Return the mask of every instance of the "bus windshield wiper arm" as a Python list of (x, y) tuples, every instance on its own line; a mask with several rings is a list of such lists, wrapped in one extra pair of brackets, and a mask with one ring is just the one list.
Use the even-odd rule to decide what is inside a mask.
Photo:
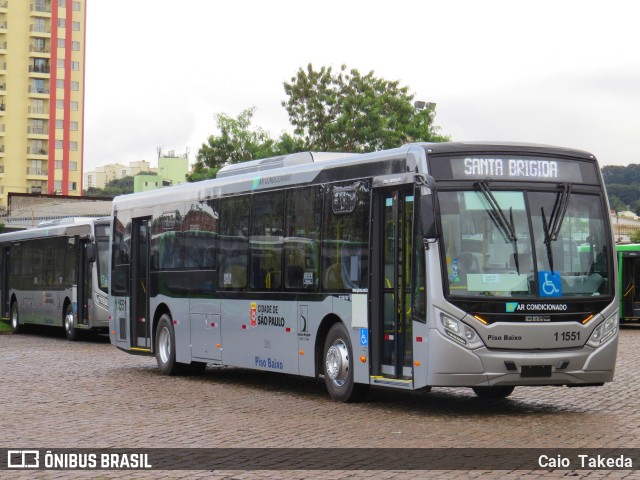
[(571, 195), (571, 183), (565, 183), (561, 192), (556, 195), (556, 199), (548, 222), (546, 221), (546, 217), (543, 206), (541, 210), (544, 232), (544, 241), (551, 271), (553, 272), (553, 255), (551, 245), (551, 241), (556, 241), (558, 238), (566, 212), (570, 195)]
[(571, 184), (565, 183), (563, 186), (563, 190), (557, 194), (548, 225), (545, 223), (545, 243), (557, 240), (566, 212), (569, 198), (571, 194)]
[(517, 242), (517, 238), (513, 222), (513, 217), (511, 211), (511, 222), (508, 221), (504, 213), (491, 191), (488, 185), (491, 179), (486, 179), (481, 181), (480, 181), (475, 184), (483, 195), (488, 203), (491, 209), (489, 213), (490, 216), (507, 240), (511, 242)]

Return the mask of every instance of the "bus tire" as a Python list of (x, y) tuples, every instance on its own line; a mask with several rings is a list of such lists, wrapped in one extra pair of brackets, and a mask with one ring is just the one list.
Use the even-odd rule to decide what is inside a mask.
[(175, 359), (175, 336), (172, 318), (167, 314), (163, 314), (160, 319), (156, 330), (155, 341), (155, 351), (157, 363), (159, 368), (164, 375), (171, 376), (179, 375), (183, 372), (182, 364), (178, 364)]
[(479, 398), (484, 399), (493, 400), (502, 399), (508, 397), (514, 390), (516, 386), (501, 386), (497, 387), (472, 387), (473, 391)]
[(75, 325), (73, 314), (73, 309), (71, 304), (69, 304), (66, 309), (65, 315), (64, 316), (63, 323), (67, 340), (72, 341), (77, 340), (78, 336), (78, 332)]
[(13, 302), (11, 306), (11, 325), (12, 331), (15, 335), (16, 334), (20, 333), (22, 330), (19, 320), (19, 315), (17, 302)]
[(351, 344), (347, 330), (343, 323), (338, 322), (331, 327), (328, 333), (325, 341), (323, 355), (324, 367), (323, 367), (325, 383), (330, 396), (334, 401), (343, 402), (356, 402), (364, 400), (368, 391), (369, 385), (357, 384), (354, 381), (353, 357)]

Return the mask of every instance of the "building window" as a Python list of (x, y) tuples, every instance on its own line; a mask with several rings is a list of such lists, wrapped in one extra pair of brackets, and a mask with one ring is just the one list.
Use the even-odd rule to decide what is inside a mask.
[(62, 188), (62, 181), (60, 180), (55, 180), (54, 183), (54, 189), (57, 190), (61, 190)]
[(58, 6), (61, 8), (66, 8), (66, 0), (58, 0)]
[(63, 168), (63, 162), (60, 160), (56, 160), (55, 163), (55, 169), (59, 169), (58, 170)]
[(56, 102), (56, 108), (59, 109), (63, 109), (64, 107), (64, 100), (60, 99), (57, 99)]
[(73, 21), (72, 24), (72, 29), (75, 31), (80, 31), (80, 22)]
[(70, 142), (69, 146), (69, 150), (72, 151), (77, 151), (77, 142)]
[(78, 122), (72, 121), (70, 123), (70, 130), (73, 131), (77, 131), (78, 129)]
[(76, 101), (71, 101), (70, 104), (70, 109), (73, 111), (77, 111), (78, 109), (78, 102)]
[(81, 9), (81, 5), (79, 1), (73, 1), (72, 3), (72, 7), (74, 11), (80, 11)]
[(57, 119), (56, 122), (56, 129), (62, 129), (64, 127), (63, 120), (59, 119)]
[(71, 69), (75, 71), (81, 70), (80, 69), (80, 63), (78, 62), (72, 61), (71, 64)]
[(80, 49), (80, 42), (76, 41), (73, 41), (72, 44), (72, 50), (77, 51), (81, 50)]
[(57, 79), (56, 83), (56, 87), (59, 88), (64, 88), (64, 79)]
[(72, 161), (70, 162), (69, 163), (69, 171), (77, 171), (77, 167), (78, 163), (73, 161)]
[(58, 38), (57, 44), (58, 48), (65, 48), (65, 38)]
[(65, 65), (64, 64), (65, 61), (64, 58), (58, 58), (57, 61), (57, 67), (60, 68), (64, 68)]
[[(62, 149), (63, 147), (63, 141), (61, 140), (55, 140), (55, 148), (58, 149)], [(56, 168), (58, 168), (57, 166)]]
[(79, 89), (79, 82), (75, 81), (72, 81), (71, 84), (71, 90), (74, 91), (78, 91)]
[(69, 190), (72, 191), (76, 191), (77, 189), (77, 182), (69, 182), (68, 187)]
[[(45, 88), (45, 81), (42, 79), (33, 79), (33, 90), (32, 88), (33, 93), (38, 93), (42, 94), (44, 93), (48, 93)], [(34, 100), (35, 104), (36, 100)]]

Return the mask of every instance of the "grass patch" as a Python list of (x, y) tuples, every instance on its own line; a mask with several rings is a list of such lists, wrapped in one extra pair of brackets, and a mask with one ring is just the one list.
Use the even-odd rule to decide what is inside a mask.
[(9, 323), (4, 321), (0, 321), (0, 333), (11, 332), (11, 327)]

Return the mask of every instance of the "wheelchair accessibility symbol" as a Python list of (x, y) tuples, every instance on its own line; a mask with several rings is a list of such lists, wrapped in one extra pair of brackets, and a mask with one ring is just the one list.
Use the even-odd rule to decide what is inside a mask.
[(538, 274), (539, 296), (544, 297), (558, 297), (562, 295), (562, 292), (560, 275), (551, 271), (539, 271)]
[(367, 346), (368, 344), (368, 329), (364, 328), (361, 328), (360, 331), (360, 345), (363, 346)]

